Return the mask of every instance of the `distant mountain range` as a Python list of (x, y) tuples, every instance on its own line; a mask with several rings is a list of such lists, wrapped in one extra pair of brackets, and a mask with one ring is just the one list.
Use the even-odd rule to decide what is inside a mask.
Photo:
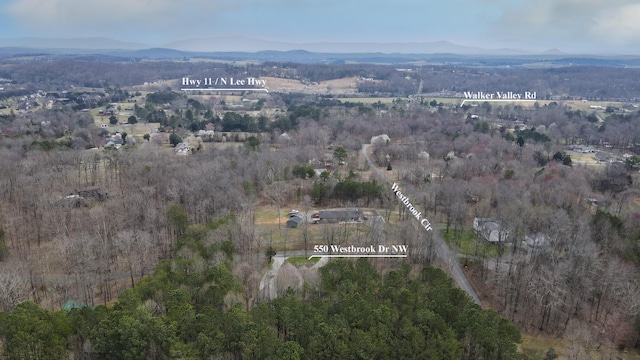
[(402, 43), (398, 42), (382, 43), (368, 43), (364, 42), (354, 43), (328, 42), (296, 43), (269, 41), (245, 37), (211, 37), (207, 38), (195, 38), (164, 44), (162, 47), (186, 51), (197, 51), (202, 52), (221, 51), (225, 52), (232, 51), (252, 52), (269, 50), (274, 51), (280, 51), (303, 50), (311, 52), (330, 53), (373, 53), (396, 54), (439, 54), (444, 53), (464, 55), (516, 55), (531, 54), (525, 51), (513, 49), (487, 49), (476, 47), (461, 46), (447, 41), (427, 42), (416, 42)]
[(350, 43), (330, 42), (295, 43), (264, 40), (254, 38), (234, 36), (236, 37), (218, 37), (194, 38), (152, 46), (145, 44), (120, 41), (108, 38), (81, 38), (59, 39), (31, 38), (0, 38), (0, 47), (23, 48), (54, 50), (74, 50), (84, 52), (88, 50), (140, 50), (157, 47), (190, 52), (248, 52), (305, 50), (310, 52), (335, 53), (433, 54), (484, 55), (531, 55), (531, 53), (523, 50), (506, 48), (498, 49), (486, 49), (478, 47), (461, 46), (447, 41), (425, 42)]
[(143, 59), (161, 59), (170, 60), (194, 58), (205, 58), (228, 61), (241, 61), (245, 60), (308, 63), (338, 63), (431, 64), (447, 64), (488, 67), (503, 66), (544, 66), (548, 67), (577, 65), (610, 66), (617, 67), (621, 66), (640, 67), (640, 56), (604, 56), (567, 54), (557, 49), (534, 53), (511, 48), (489, 49), (457, 45), (446, 41), (402, 43), (312, 43), (297, 44), (242, 37), (212, 37), (190, 39), (168, 43), (157, 47), (151, 47), (146, 44), (120, 41), (108, 38), (90, 38), (56, 39), (32, 38), (0, 39), (0, 58), (17, 58), (43, 56), (48, 59), (58, 57), (69, 59), (93, 61), (135, 61)]

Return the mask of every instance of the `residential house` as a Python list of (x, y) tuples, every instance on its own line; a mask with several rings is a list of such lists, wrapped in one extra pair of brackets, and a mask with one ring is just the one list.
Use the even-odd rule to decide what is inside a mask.
[(318, 177), (322, 176), (323, 173), (327, 171), (325, 168), (315, 168), (313, 169), (316, 177)]
[(321, 160), (322, 166), (328, 169), (331, 169), (333, 165), (333, 155), (329, 153), (325, 153), (322, 158)]
[(363, 213), (359, 209), (353, 208), (346, 208), (344, 209), (320, 210), (319, 215), (320, 222), (327, 223), (331, 223), (351, 221), (356, 221), (360, 222), (366, 219)]
[(213, 141), (215, 134), (216, 133), (212, 130), (200, 130), (195, 133), (196, 138), (197, 137), (199, 137), (201, 138), (203, 142), (209, 142)]
[(105, 116), (118, 115), (119, 111), (115, 108), (109, 108), (105, 110), (99, 110), (98, 115), (103, 116)]
[(371, 137), (370, 142), (370, 144), (375, 145), (385, 145), (389, 143), (390, 142), (390, 138), (387, 134), (384, 134), (380, 135)]
[(617, 157), (611, 154), (604, 152), (598, 152), (595, 154), (595, 158), (598, 162), (602, 163), (604, 162), (612, 164), (616, 162), (621, 162), (621, 160)]
[(537, 248), (546, 247), (551, 245), (551, 241), (549, 237), (542, 233), (533, 233), (525, 236), (524, 245), (527, 250), (532, 250)]
[(484, 238), (484, 239), (490, 243), (495, 243), (504, 242), (508, 240), (509, 232), (505, 229), (497, 222), (489, 218), (475, 218), (473, 226), (474, 231)]
[(106, 142), (104, 146), (105, 147), (113, 147), (117, 149), (119, 149), (124, 143), (122, 139), (120, 138), (116, 138), (114, 137)]
[(596, 153), (596, 149), (590, 146), (582, 145), (571, 145), (567, 147), (570, 150), (582, 153)]
[(189, 144), (182, 142), (184, 143), (179, 143), (175, 146), (174, 151), (175, 155), (179, 155), (184, 156), (189, 155), (189, 154), (191, 150)]

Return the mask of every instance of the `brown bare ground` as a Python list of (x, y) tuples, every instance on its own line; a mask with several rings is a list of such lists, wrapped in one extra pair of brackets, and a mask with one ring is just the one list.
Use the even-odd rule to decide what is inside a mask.
[(270, 91), (277, 92), (299, 92), (313, 94), (357, 94), (357, 78), (353, 77), (329, 80), (316, 83), (304, 83), (299, 80), (273, 77), (261, 77), (260, 80), (266, 80), (266, 86)]

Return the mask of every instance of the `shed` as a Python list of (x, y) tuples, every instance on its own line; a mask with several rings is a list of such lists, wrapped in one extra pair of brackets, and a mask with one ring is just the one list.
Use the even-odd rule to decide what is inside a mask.
[(303, 219), (301, 217), (297, 216), (292, 216), (287, 220), (286, 225), (289, 228), (297, 228), (299, 225), (303, 223)]

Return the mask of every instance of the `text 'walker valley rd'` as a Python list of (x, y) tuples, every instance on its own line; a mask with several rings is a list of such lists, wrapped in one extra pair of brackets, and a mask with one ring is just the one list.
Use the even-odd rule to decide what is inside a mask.
[(481, 91), (476, 92), (464, 92), (464, 98), (467, 100), (525, 100), (537, 100), (537, 93), (535, 92), (527, 91), (523, 93), (511, 92), (513, 91), (504, 92), (498, 91), (493, 93), (489, 93)]

